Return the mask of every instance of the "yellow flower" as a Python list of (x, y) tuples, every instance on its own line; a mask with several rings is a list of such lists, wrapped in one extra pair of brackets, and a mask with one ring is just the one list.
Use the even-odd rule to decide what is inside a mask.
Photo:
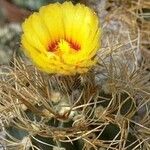
[(61, 74), (70, 75), (78, 73), (84, 73), (88, 71), (95, 63), (95, 55), (99, 47), (100, 39), (100, 33), (99, 22), (98, 18), (94, 12), (90, 9), (82, 4), (78, 4), (74, 5), (70, 2), (66, 2), (62, 4), (59, 3), (51, 4), (41, 7), (38, 13), (33, 13), (30, 17), (26, 19), (22, 26), (23, 30), (23, 34), (22, 37), (21, 42), (24, 48), (24, 51), (27, 55), (39, 69), (48, 73), (56, 73)]

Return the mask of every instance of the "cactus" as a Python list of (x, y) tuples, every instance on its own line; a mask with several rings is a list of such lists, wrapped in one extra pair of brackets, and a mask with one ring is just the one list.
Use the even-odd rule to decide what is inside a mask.
[[(98, 61), (96, 66), (86, 73), (72, 76), (66, 75), (47, 74), (39, 70), (28, 60), (23, 56), (14, 55), (11, 66), (1, 66), (0, 83), (0, 145), (7, 149), (21, 150), (25, 149), (50, 150), (94, 150), (150, 150), (150, 122), (149, 118), (150, 108), (150, 93), (149, 70), (149, 60), (148, 53), (144, 53), (148, 48), (149, 30), (149, 24), (148, 20), (136, 20), (139, 13), (138, 9), (146, 8), (147, 3), (143, 3), (137, 6), (135, 1), (130, 2), (118, 1), (115, 11), (109, 9), (101, 14), (100, 11), (102, 11), (100, 1), (91, 2), (90, 0), (86, 2), (97, 11), (101, 20), (103, 33), (101, 50), (97, 53)], [(103, 3), (103, 10), (108, 7), (108, 3)], [(131, 12), (126, 10), (132, 10)], [(138, 13), (135, 15), (131, 14)]]

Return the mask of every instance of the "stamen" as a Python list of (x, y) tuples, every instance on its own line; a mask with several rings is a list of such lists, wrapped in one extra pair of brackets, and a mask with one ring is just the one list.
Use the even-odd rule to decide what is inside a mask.
[[(48, 45), (48, 51), (53, 52), (57, 51), (60, 40), (53, 42)], [(71, 40), (66, 40), (65, 39), (66, 43), (67, 41), (70, 47), (71, 48), (75, 50), (75, 51), (79, 51), (81, 48), (81, 46), (77, 43), (76, 43)]]

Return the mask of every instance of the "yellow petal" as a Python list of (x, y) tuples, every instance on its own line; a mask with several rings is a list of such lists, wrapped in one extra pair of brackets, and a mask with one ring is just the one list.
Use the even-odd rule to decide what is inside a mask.
[(100, 45), (100, 39), (101, 31), (99, 27), (99, 20), (97, 16), (94, 11), (82, 4), (73, 5), (71, 2), (65, 2), (61, 4), (59, 3), (50, 4), (46, 6), (41, 7), (38, 13), (34, 13), (27, 19), (25, 21), (22, 26), (23, 30), (22, 40), (22, 44), (24, 48), (24, 51), (26, 54), (34, 63), (39, 69), (48, 73), (56, 73), (66, 75), (73, 75), (77, 73), (85, 73), (95, 64), (96, 60), (94, 58), (98, 49)]

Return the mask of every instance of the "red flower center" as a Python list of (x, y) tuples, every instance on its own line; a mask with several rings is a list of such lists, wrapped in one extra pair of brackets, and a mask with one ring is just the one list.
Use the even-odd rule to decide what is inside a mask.
[[(48, 46), (48, 51), (53, 52), (55, 52), (58, 48), (58, 47), (60, 40), (57, 41), (53, 42), (51, 42)], [(71, 40), (64, 40), (67, 41), (67, 42), (71, 48), (75, 50), (75, 51), (79, 51), (81, 48), (81, 47), (78, 43), (74, 42)]]

